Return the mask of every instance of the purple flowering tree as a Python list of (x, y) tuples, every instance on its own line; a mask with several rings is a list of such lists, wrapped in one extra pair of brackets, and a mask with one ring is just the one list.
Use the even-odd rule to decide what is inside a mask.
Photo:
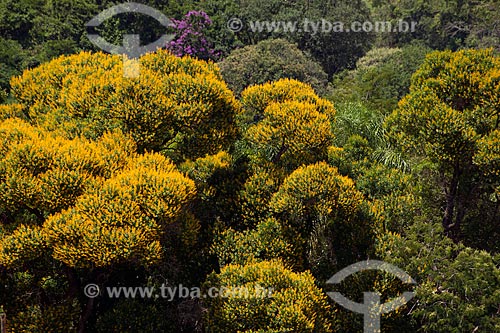
[(189, 11), (182, 20), (171, 19), (171, 25), (175, 31), (175, 38), (166, 45), (166, 49), (171, 51), (175, 55), (180, 57), (185, 55), (189, 55), (201, 59), (206, 60), (210, 59), (215, 61), (219, 56), (219, 52), (215, 51), (205, 35), (204, 32), (212, 23), (212, 21), (206, 13), (202, 11)]

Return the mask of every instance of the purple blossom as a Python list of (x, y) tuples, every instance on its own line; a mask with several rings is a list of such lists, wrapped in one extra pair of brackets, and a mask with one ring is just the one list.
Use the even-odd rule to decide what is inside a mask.
[(182, 20), (171, 19), (171, 27), (176, 31), (176, 35), (175, 39), (167, 43), (166, 48), (172, 52), (176, 56), (190, 55), (205, 60), (210, 59), (214, 60), (219, 57), (220, 53), (215, 51), (203, 32), (212, 24), (212, 21), (206, 13), (202, 11), (189, 11)]

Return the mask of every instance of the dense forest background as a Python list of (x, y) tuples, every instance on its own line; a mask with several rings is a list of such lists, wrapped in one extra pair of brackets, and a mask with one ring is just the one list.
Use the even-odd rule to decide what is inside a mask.
[[(174, 24), (167, 30), (176, 36), (165, 48), (142, 56), (140, 77), (124, 78), (122, 56), (104, 54), (86, 38), (91, 31), (120, 46), (124, 34), (139, 34), (144, 45), (164, 35), (166, 29), (150, 17), (135, 13), (119, 14), (93, 29), (84, 25), (96, 15), (119, 2), (75, 0), (0, 0), (0, 257), (0, 314), (6, 314), (7, 332), (363, 332), (363, 316), (344, 309), (325, 294), (335, 290), (360, 303), (365, 291), (378, 291), (383, 302), (411, 289), (417, 294), (408, 304), (382, 316), (382, 332), (500, 332), (500, 0), (447, 0), (419, 1), (391, 0), (280, 1), (276, 0), (137, 1), (163, 12)], [(273, 288), (273, 297), (227, 298), (180, 297), (88, 298), (83, 291), (90, 282), (100, 287), (167, 286)], [(248, 29), (250, 21), (305, 21), (303, 20), (418, 22), (415, 32), (365, 33), (253, 32)], [(390, 274), (374, 271), (359, 272), (333, 287), (326, 280), (346, 266), (367, 259), (380, 259), (401, 268), (415, 280), (417, 285), (406, 285)], [(226, 24), (237, 17), (245, 27), (233, 32)]]

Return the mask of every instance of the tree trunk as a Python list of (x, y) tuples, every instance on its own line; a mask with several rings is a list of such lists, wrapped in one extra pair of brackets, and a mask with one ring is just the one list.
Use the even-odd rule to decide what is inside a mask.
[(283, 139), (282, 145), (279, 151), (276, 156), (272, 159), (272, 162), (276, 164), (277, 163), (279, 162), (283, 154), (288, 150), (289, 146), (285, 144), (285, 139)]
[(455, 205), (457, 200), (458, 194), (458, 188), (460, 173), (459, 166), (457, 162), (453, 170), (453, 175), (446, 194), (446, 206), (442, 224), (446, 235), (452, 239), (456, 241), (458, 225), (454, 221)]
[(88, 298), (87, 303), (84, 310), (83, 311), (79, 321), (78, 328), (78, 333), (85, 333), (86, 325), (93, 312), (94, 308), (94, 298)]
[(75, 269), (67, 266), (65, 266), (64, 269), (68, 282), (69, 285), (66, 296), (69, 300), (77, 296), (80, 289), (80, 282), (76, 272)]
[(6, 314), (4, 313), (0, 313), (0, 333), (7, 333), (7, 323)]
[[(83, 333), (86, 331), (86, 327), (90, 320), (94, 314), (97, 297), (91, 297), (85, 296), (87, 300), (85, 307), (82, 312), (79, 322), (77, 333)], [(102, 284), (103, 286), (107, 280), (108, 276), (106, 270), (97, 268), (93, 270), (90, 274), (90, 278), (88, 283), (94, 284), (102, 288)]]

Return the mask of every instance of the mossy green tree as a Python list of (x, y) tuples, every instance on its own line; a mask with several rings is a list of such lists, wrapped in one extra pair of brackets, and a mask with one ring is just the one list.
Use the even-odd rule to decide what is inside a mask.
[(251, 45), (235, 50), (228, 56), (219, 63), (221, 69), (221, 73), (231, 89), (238, 95), (246, 88), (252, 85), (259, 84), (263, 84), (270, 81), (278, 81), (279, 79), (286, 78), (294, 79), (311, 85), (319, 95), (324, 95), (327, 89), (327, 75), (318, 63), (314, 61), (311, 57), (304, 53), (295, 45), (283, 39), (271, 39), (261, 41), (255, 45)]
[(369, 51), (361, 58), (357, 61), (355, 69), (344, 71), (333, 77), (333, 87), (330, 98), (337, 106), (341, 103), (360, 102), (373, 112), (377, 112), (386, 115), (393, 111), (396, 107), (400, 99), (409, 93), (411, 77), (416, 70), (421, 66), (427, 53), (431, 52), (431, 49), (427, 47), (422, 43), (415, 43), (397, 48), (375, 48)]

